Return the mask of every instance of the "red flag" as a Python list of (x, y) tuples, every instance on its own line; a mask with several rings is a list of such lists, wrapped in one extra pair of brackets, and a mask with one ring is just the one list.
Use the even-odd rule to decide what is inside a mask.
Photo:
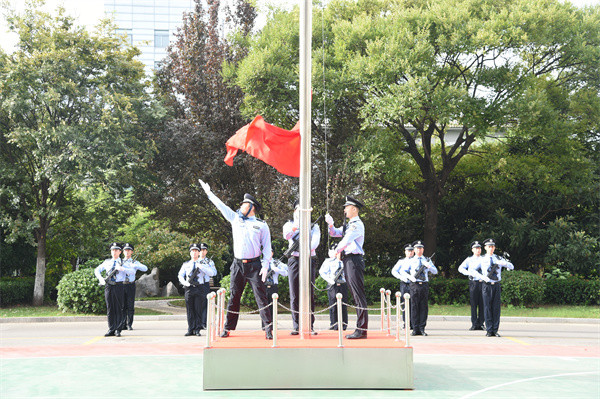
[(299, 121), (291, 131), (266, 123), (262, 117), (258, 114), (251, 123), (241, 128), (226, 142), (227, 154), (224, 160), (227, 165), (233, 166), (233, 159), (239, 150), (245, 151), (252, 156), (261, 160), (277, 169), (281, 173), (298, 178), (300, 174), (300, 144), (301, 142)]

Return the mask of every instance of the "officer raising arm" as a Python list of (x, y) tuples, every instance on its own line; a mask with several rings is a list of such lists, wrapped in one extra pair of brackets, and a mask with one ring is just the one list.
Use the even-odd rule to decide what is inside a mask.
[(367, 302), (364, 287), (364, 276), (365, 266), (363, 258), (364, 252), (363, 247), (364, 243), (365, 229), (363, 223), (358, 215), (359, 211), (364, 205), (359, 201), (347, 195), (344, 205), (344, 214), (349, 219), (347, 224), (344, 224), (342, 228), (336, 228), (332, 217), (328, 214), (324, 217), (329, 227), (329, 235), (333, 237), (343, 237), (336, 248), (336, 256), (343, 262), (345, 275), (357, 307), (357, 328), (353, 333), (346, 336), (347, 339), (362, 339), (367, 338), (368, 320)]
[[(231, 273), (230, 299), (228, 305), (227, 317), (221, 337), (228, 337), (231, 330), (235, 330), (239, 318), (240, 302), (246, 283), (250, 283), (252, 287), (256, 301), (260, 309), (260, 316), (266, 327), (265, 331), (267, 339), (272, 339), (272, 322), (269, 310), (265, 284), (272, 252), (271, 247), (271, 237), (269, 228), (266, 222), (256, 218), (255, 214), (260, 210), (260, 204), (251, 194), (245, 194), (240, 208), (236, 213), (212, 193), (208, 184), (199, 180), (210, 201), (215, 205), (232, 227), (234, 259), (230, 269)], [(260, 257), (262, 250), (262, 262)]]

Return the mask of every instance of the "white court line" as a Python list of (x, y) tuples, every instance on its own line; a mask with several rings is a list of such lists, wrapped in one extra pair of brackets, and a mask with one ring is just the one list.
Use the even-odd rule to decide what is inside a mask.
[(583, 372), (573, 373), (557, 374), (553, 375), (536, 377), (518, 380), (497, 385), (480, 390), (466, 395), (461, 397), (461, 399), (465, 399), (487, 391), (493, 390), (501, 387), (519, 383), (536, 380), (550, 378), (569, 376), (580, 375), (594, 374), (598, 374), (598, 372), (593, 371), (591, 372)]

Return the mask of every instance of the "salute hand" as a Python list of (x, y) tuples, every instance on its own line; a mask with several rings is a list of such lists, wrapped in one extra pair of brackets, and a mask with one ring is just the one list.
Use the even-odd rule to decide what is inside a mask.
[(202, 180), (200, 179), (198, 180), (200, 184), (203, 189), (207, 194), (211, 192), (210, 186)]

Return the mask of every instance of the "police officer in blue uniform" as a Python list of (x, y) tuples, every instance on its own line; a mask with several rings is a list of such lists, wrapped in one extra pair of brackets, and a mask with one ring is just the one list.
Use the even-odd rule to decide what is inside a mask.
[[(288, 266), (284, 263), (277, 259), (271, 258), (267, 275), (265, 282), (267, 293), (267, 298), (270, 302), (272, 299), (272, 295), (279, 292), (279, 276), (288, 277)], [(264, 322), (261, 327), (264, 329)], [(270, 307), (271, 313), (272, 318), (272, 310)]]
[[(288, 260), (288, 277), (290, 297), (290, 304), (292, 311), (292, 316), (293, 328), (290, 335), (299, 335), (299, 303), (300, 291), (299, 286), (300, 272), (299, 251), (294, 251)], [(310, 235), (311, 261), (310, 263), (311, 267), (311, 284), (310, 288), (311, 304), (311, 312), (314, 312), (315, 305), (314, 296), (314, 284), (316, 277), (317, 268), (316, 249), (320, 242), (321, 231), (317, 223), (312, 228)], [(299, 201), (295, 201), (293, 219), (285, 223), (283, 227), (283, 236), (289, 243), (290, 248), (293, 244), (295, 239), (299, 239)], [(315, 334), (313, 326), (315, 318), (311, 313), (311, 331)]]
[(424, 247), (423, 242), (419, 240), (413, 243), (415, 256), (405, 263), (400, 272), (401, 276), (410, 281), (410, 301), (411, 321), (413, 328), (411, 335), (421, 335), (425, 336), (429, 335), (425, 331), (428, 315), (428, 296), (429, 298), (428, 274), (438, 274), (437, 269), (429, 258), (423, 257)]
[(482, 280), (479, 278), (472, 275), (470, 271), (474, 269), (478, 266), (481, 260), (481, 245), (479, 241), (475, 241), (471, 244), (471, 248), (473, 255), (465, 259), (458, 268), (458, 272), (469, 277), (469, 290), (471, 310), (471, 322), (472, 324), (469, 330), (483, 330), (484, 316), (482, 290)]
[(124, 295), (123, 318), (123, 322), (120, 330), (133, 330), (132, 325), (134, 316), (136, 285), (135, 283), (137, 271), (145, 272), (148, 270), (147, 266), (132, 258), (134, 248), (133, 244), (125, 243), (123, 247), (123, 255), (124, 253), (123, 265), (126, 269), (126, 276), (124, 282)]
[[(125, 267), (122, 266), (122, 260), (120, 257), (122, 250), (121, 244), (115, 242), (110, 245), (111, 259), (107, 259), (95, 268), (94, 272), (100, 284), (105, 286), (105, 299), (107, 308), (108, 332), (104, 335), (121, 337), (121, 326), (123, 319), (122, 313), (124, 300), (124, 292), (123, 283), (126, 277)], [(102, 277), (101, 272), (106, 272), (106, 278)]]
[(208, 184), (199, 180), (210, 201), (215, 205), (232, 227), (234, 260), (231, 266), (231, 276), (230, 297), (225, 325), (221, 337), (228, 337), (231, 330), (235, 330), (239, 318), (240, 302), (246, 283), (250, 283), (252, 287), (256, 301), (259, 307), (261, 318), (266, 327), (265, 332), (267, 339), (272, 339), (272, 320), (271, 313), (267, 307), (269, 303), (267, 298), (265, 282), (269, 267), (272, 252), (270, 231), (268, 225), (262, 220), (256, 218), (255, 214), (260, 211), (261, 205), (251, 194), (245, 194), (240, 208), (236, 213), (212, 193)]
[[(206, 292), (205, 297), (206, 300), (206, 294), (210, 293), (210, 278), (216, 276), (217, 272), (215, 265), (212, 259), (207, 256), (209, 248), (208, 243), (200, 243), (200, 253), (199, 260), (202, 265), (207, 265), (211, 272), (212, 273), (204, 273), (204, 278), (202, 283), (203, 287), (203, 292)], [(207, 301), (205, 306), (201, 309), (201, 325), (200, 329), (206, 329), (207, 323)]]
[[(405, 258), (399, 259), (392, 269), (391, 274), (396, 278), (400, 280), (399, 289), (400, 295), (400, 303), (402, 308), (404, 308), (405, 299), (404, 298), (404, 294), (410, 292), (409, 280), (399, 272), (402, 268), (414, 255), (414, 249), (411, 243), (409, 243), (404, 246)], [(402, 310), (402, 317), (404, 323), (405, 321), (405, 310)], [(411, 324), (412, 326), (412, 319)]]
[(364, 244), (365, 232), (364, 225), (359, 216), (359, 211), (364, 205), (359, 201), (349, 196), (345, 196), (344, 215), (350, 220), (340, 228), (335, 228), (333, 218), (328, 214), (324, 217), (329, 227), (329, 235), (333, 237), (343, 237), (336, 247), (336, 256), (343, 262), (345, 275), (357, 307), (357, 328), (352, 334), (346, 335), (346, 339), (363, 339), (367, 338), (368, 320), (367, 302), (364, 287), (364, 278), (365, 264), (363, 258), (364, 252), (363, 248)]
[(513, 270), (514, 266), (511, 262), (494, 254), (495, 248), (495, 241), (491, 238), (484, 241), (486, 253), (480, 260), (479, 264), (475, 266), (471, 272), (471, 276), (483, 280), (482, 292), (484, 309), (485, 326), (487, 331), (486, 336), (491, 337), (495, 336), (500, 337), (498, 332), (501, 308), (501, 269), (503, 267), (509, 270)]
[(178, 274), (178, 280), (184, 286), (188, 326), (188, 330), (184, 336), (201, 335), (203, 310), (206, 313), (207, 303), (207, 296), (209, 289), (205, 281), (211, 277), (216, 275), (216, 269), (213, 264), (209, 263), (206, 259), (200, 260), (201, 247), (198, 243), (192, 243), (189, 248), (191, 260), (183, 263)]
[(346, 303), (348, 302), (348, 292), (347, 285), (343, 269), (343, 263), (338, 259), (336, 250), (337, 243), (331, 245), (329, 252), (329, 258), (326, 258), (319, 270), (319, 274), (328, 284), (327, 290), (328, 302), (330, 307), (329, 311), (330, 319), (330, 330), (338, 330), (338, 323), (337, 294), (342, 293), (342, 320), (343, 330), (346, 330), (348, 323), (348, 315)]

